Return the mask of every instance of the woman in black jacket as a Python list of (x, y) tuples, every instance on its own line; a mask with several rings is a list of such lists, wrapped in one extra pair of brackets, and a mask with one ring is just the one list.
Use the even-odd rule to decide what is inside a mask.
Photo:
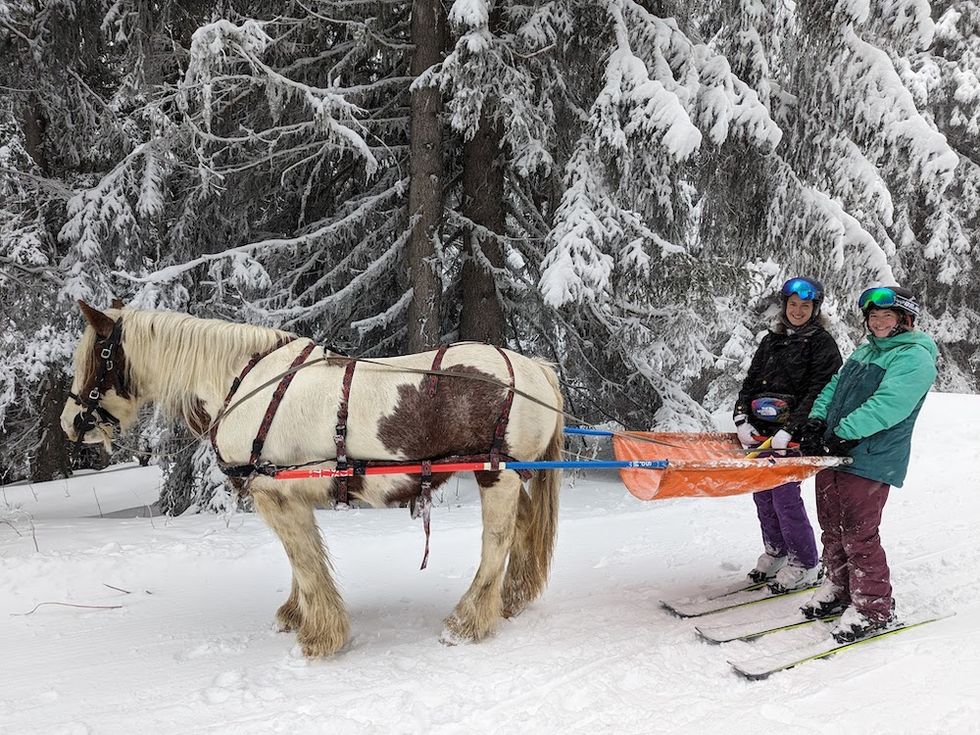
[[(785, 282), (780, 290), (782, 307), (779, 318), (757, 348), (736, 403), (733, 416), (739, 438), (745, 448), (755, 446), (770, 436), (773, 450), (784, 450), (806, 421), (813, 401), (841, 366), (842, 359), (835, 341), (824, 327), (820, 313), (824, 292), (822, 284), (812, 278), (796, 277)], [(754, 494), (765, 550), (749, 575), (755, 581), (771, 580), (769, 585), (778, 590), (806, 587), (817, 582), (819, 575), (819, 561), (813, 532), (801, 498), (799, 481)]]

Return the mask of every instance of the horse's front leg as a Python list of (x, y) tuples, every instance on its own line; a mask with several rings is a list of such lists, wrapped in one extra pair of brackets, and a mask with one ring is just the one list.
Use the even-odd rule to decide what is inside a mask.
[(292, 567), (293, 577), (291, 595), (276, 614), (280, 624), (285, 629), (298, 629), (297, 637), (304, 654), (311, 657), (333, 654), (345, 644), (349, 631), (349, 622), (340, 597), (329, 571), (322, 539), (314, 518), (312, 500), (302, 492), (301, 488), (266, 478), (256, 478), (250, 487), (257, 509), (282, 542)]
[(505, 566), (513, 539), (521, 480), (515, 471), (503, 471), (498, 473), (476, 473), (481, 497), (483, 526), (481, 562), (471, 586), (446, 621), (441, 640), (449, 644), (481, 640), (493, 633), (502, 612), (502, 590)]

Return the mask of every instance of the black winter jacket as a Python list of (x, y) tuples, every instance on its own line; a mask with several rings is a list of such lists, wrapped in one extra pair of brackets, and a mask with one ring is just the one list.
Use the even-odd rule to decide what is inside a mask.
[[(842, 358), (834, 338), (818, 323), (811, 323), (799, 330), (789, 331), (780, 323), (764, 337), (756, 351), (738, 396), (733, 415), (745, 414), (752, 425), (765, 435), (772, 435), (782, 427), (793, 435), (806, 421), (814, 400), (842, 365)], [(771, 424), (753, 417), (751, 403), (754, 398), (768, 395), (785, 396), (791, 403), (790, 415), (785, 425)]]

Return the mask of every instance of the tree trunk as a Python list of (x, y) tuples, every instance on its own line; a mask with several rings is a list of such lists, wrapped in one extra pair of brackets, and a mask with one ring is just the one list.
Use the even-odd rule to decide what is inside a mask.
[[(503, 267), (503, 254), (497, 241), (471, 230), (465, 236), (466, 257), (461, 277), (463, 300), (460, 322), (460, 338), (502, 345), (505, 339), (504, 315), (492, 272), (487, 269), (486, 261), (495, 268)], [(476, 224), (493, 232), (502, 234), (505, 230), (504, 190), (504, 167), (501, 152), (502, 132), (500, 126), (484, 116), (476, 135), (464, 145), (463, 198), (462, 213)], [(482, 251), (482, 259), (474, 255), (477, 250)]]
[[(411, 115), (409, 217), (414, 220), (406, 255), (408, 283), (415, 290), (408, 311), (407, 349), (411, 352), (423, 351), (438, 344), (441, 338), (440, 311), (441, 283), (435, 260), (435, 241), (442, 223), (444, 165), (442, 149), (441, 94), (437, 86), (414, 90), (411, 95)], [(411, 37), (415, 45), (411, 63), (411, 73), (415, 78), (440, 60), (445, 38), (446, 20), (442, 0), (413, 0)]]
[(39, 103), (35, 94), (31, 94), (28, 102), (18, 106), (16, 113), (24, 138), (24, 148), (44, 176), (49, 176), (49, 164), (43, 146), (45, 139), (46, 124), (43, 109)]
[(67, 441), (60, 425), (60, 416), (67, 398), (68, 384), (67, 378), (58, 366), (48, 367), (48, 373), (41, 384), (41, 393), (39, 397), (40, 438), (30, 464), (30, 476), (32, 482), (41, 482), (70, 476), (71, 472)]

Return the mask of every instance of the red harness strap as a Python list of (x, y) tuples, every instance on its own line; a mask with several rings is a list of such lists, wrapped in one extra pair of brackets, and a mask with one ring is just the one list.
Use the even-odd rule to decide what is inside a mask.
[(253, 354), (239, 375), (233, 382), (225, 398), (217, 419), (211, 425), (209, 433), (210, 440), (218, 461), (219, 465), (223, 467), (225, 463), (217, 447), (216, 436), (220, 420), (225, 414), (233, 397), (249, 372), (263, 359), (269, 355), (294, 341), (296, 337), (282, 337), (270, 348), (263, 352)]

